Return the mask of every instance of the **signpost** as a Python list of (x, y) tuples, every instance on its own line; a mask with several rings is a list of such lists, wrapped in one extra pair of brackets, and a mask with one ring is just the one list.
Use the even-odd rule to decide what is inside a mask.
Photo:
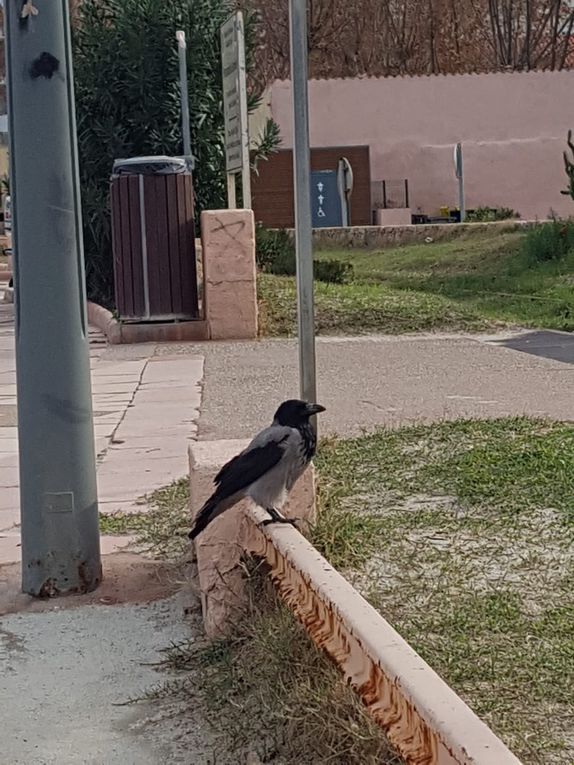
[(247, 96), (243, 14), (239, 10), (223, 24), (220, 31), (221, 45), (223, 92), (225, 131), (225, 147), (228, 199), (229, 208), (236, 208), (236, 197), (235, 176), (240, 173), (242, 177), (243, 208), (251, 209), (251, 198)]
[(308, 99), (308, 46), (307, 23), (307, 0), (290, 0), (290, 36), (291, 74), (293, 93), (294, 138), (295, 228), (298, 314), (299, 365), (301, 399), (312, 402), (316, 401), (316, 373), (313, 282), (312, 225)]
[(466, 218), (464, 186), (463, 164), (462, 147), (462, 143), (457, 143), (454, 150), (454, 160), (455, 174), (459, 182), (459, 199), (460, 221), (462, 224)]

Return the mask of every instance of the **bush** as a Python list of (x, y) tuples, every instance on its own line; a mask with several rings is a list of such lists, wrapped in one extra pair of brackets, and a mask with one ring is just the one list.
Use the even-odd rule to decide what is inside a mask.
[[(109, 198), (109, 180), (114, 159), (159, 154), (182, 155), (179, 92), (179, 65), (174, 31), (185, 30), (187, 39), (192, 150), (195, 157), (194, 192), (196, 217), (204, 209), (218, 209), (225, 205), (224, 121), (223, 116), (219, 29), (236, 5), (230, 0), (82, 0), (74, 30), (74, 58), (79, 152), (88, 297), (111, 307), (113, 303), (113, 274)], [(257, 18), (247, 13), (245, 22), (247, 69), (251, 69), (253, 52), (257, 42)], [(267, 124), (262, 137), (264, 145), (255, 151), (260, 160), (277, 147), (278, 134)], [(249, 111), (257, 106), (259, 94), (251, 90), (248, 97)]]
[(353, 267), (351, 263), (332, 259), (327, 260), (318, 260), (314, 262), (314, 276), (316, 280), (328, 283), (338, 284), (342, 284), (351, 279), (353, 271)]
[[(267, 273), (284, 276), (296, 276), (296, 260), (294, 240), (285, 230), (271, 230), (259, 225), (256, 231), (256, 261), (259, 269)], [(353, 268), (351, 263), (331, 259), (314, 261), (314, 279), (328, 283), (341, 284), (350, 279), (352, 275)]]
[(564, 259), (574, 248), (574, 220), (554, 220), (551, 222), (542, 224), (528, 231), (525, 237), (523, 248), (527, 258), (533, 262), (541, 262)]
[(277, 275), (295, 275), (296, 271), (295, 248), (293, 240), (285, 230), (271, 230), (259, 225), (256, 230), (256, 260), (258, 268), (263, 271)]
[(467, 222), (493, 222), (512, 219), (520, 219), (520, 214), (510, 208), (498, 208), (480, 207), (469, 212), (467, 218)]

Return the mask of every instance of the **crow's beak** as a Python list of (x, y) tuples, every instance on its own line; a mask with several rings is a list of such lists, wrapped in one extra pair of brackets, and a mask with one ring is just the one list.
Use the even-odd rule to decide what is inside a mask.
[(307, 404), (307, 411), (310, 416), (312, 415), (316, 415), (317, 414), (325, 411), (325, 407), (319, 404)]

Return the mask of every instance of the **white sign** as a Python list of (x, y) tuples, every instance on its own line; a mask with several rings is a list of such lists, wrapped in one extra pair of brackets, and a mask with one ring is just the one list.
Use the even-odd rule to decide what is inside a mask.
[(220, 31), (221, 41), (223, 92), (225, 127), (225, 139), (226, 169), (228, 174), (240, 172), (249, 166), (249, 142), (246, 81), (243, 16), (241, 12), (237, 12), (223, 24)]

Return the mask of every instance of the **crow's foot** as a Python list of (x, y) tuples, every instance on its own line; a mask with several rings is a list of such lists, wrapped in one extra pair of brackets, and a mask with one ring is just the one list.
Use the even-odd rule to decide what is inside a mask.
[(275, 523), (288, 524), (295, 526), (299, 519), (293, 519), (284, 517), (273, 508), (268, 508), (267, 511), (270, 516), (270, 518), (263, 521), (258, 525), (265, 526), (270, 525)]

